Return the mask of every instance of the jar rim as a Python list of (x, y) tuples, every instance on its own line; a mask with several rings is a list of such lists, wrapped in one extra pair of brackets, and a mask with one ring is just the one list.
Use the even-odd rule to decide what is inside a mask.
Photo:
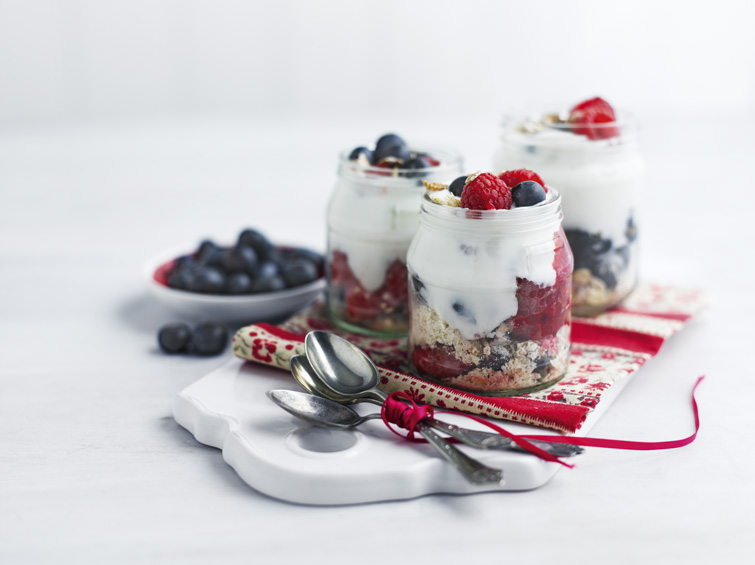
[[(433, 221), (452, 224), (458, 229), (473, 230), (478, 229), (482, 226), (504, 231), (523, 231), (533, 229), (539, 229), (542, 225), (552, 221), (560, 223), (562, 218), (560, 191), (548, 185), (548, 192), (555, 196), (542, 203), (534, 206), (519, 207), (510, 209), (478, 210), (449, 206), (433, 201), (425, 192), (421, 208), (421, 216), (431, 217)], [(482, 219), (482, 224), (474, 225)]]
[(411, 180), (421, 184), (421, 179), (427, 175), (436, 175), (462, 169), (462, 155), (456, 150), (449, 147), (428, 145), (410, 146), (410, 152), (429, 155), (439, 161), (439, 165), (432, 166), (421, 169), (390, 169), (369, 165), (362, 164), (357, 161), (348, 158), (353, 149), (347, 149), (342, 151), (339, 156), (339, 173), (345, 173), (362, 178), (384, 182), (392, 179)]
[(609, 122), (582, 124), (568, 122), (568, 112), (561, 112), (551, 115), (558, 115), (563, 121), (552, 123), (544, 123), (543, 118), (550, 114), (532, 115), (524, 115), (504, 114), (500, 124), (501, 128), (505, 130), (516, 129), (521, 126), (531, 125), (546, 130), (563, 131), (567, 132), (577, 128), (587, 128), (599, 130), (612, 128), (627, 129), (634, 132), (638, 127), (638, 121), (636, 117), (633, 113), (620, 109), (615, 110), (616, 119)]

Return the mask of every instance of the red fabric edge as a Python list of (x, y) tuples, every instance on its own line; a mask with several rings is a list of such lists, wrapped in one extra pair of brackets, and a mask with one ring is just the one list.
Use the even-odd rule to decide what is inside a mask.
[(583, 406), (546, 402), (525, 397), (481, 398), (487, 402), (491, 402), (501, 409), (513, 413), (523, 414), (527, 418), (549, 423), (549, 427), (558, 427), (558, 429), (573, 433), (579, 429), (591, 410)]
[(290, 341), (294, 341), (304, 343), (304, 336), (290, 332), (284, 330), (279, 327), (270, 324), (264, 323), (253, 324), (278, 337)]
[(574, 319), (572, 323), (571, 338), (572, 342), (587, 345), (592, 345), (612, 347), (629, 350), (634, 352), (654, 355), (658, 352), (664, 341), (663, 337), (650, 335), (623, 329), (612, 328), (600, 325), (580, 322)]
[(694, 315), (680, 312), (669, 312), (665, 313), (659, 312), (653, 312), (618, 307), (610, 310), (609, 313), (618, 313), (635, 315), (684, 322), (688, 321)]

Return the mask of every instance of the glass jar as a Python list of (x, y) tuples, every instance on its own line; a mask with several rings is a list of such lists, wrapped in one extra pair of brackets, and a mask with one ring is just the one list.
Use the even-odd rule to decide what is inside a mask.
[(616, 121), (598, 124), (580, 125), (547, 119), (526, 121), (505, 119), (502, 128), (502, 142), (494, 157), (495, 171), (524, 168), (536, 170), (546, 183), (558, 186), (563, 198), (564, 229), (574, 256), (572, 311), (577, 316), (593, 316), (619, 303), (632, 291), (638, 279), (637, 239), (638, 231), (637, 214), (644, 174), (644, 163), (638, 147), (637, 123), (629, 114), (618, 112)]
[(564, 376), (569, 362), (571, 278), (573, 258), (561, 226), (561, 198), (556, 190), (549, 188), (547, 200), (535, 206), (505, 210), (472, 210), (441, 205), (425, 197), (420, 214), (420, 226), (409, 249), (407, 263), (410, 279), (410, 311), (409, 348), (410, 358), (421, 376), (444, 385), (486, 396), (507, 396), (527, 393), (550, 386)]
[(406, 336), (408, 325), (408, 305), (406, 253), (419, 224), (419, 211), (423, 193), (422, 180), (438, 182), (450, 182), (462, 174), (462, 161), (458, 154), (447, 150), (418, 149), (416, 152), (429, 156), (436, 165), (419, 170), (391, 169), (364, 165), (349, 159), (348, 151), (341, 155), (337, 182), (328, 206), (327, 296), (330, 316), (335, 324), (345, 330), (376, 336)]

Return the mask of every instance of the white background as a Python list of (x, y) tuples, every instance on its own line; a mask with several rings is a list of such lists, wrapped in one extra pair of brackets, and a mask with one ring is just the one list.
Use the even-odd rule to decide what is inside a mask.
[[(752, 323), (755, 316), (752, 219), (755, 208), (755, 38), (751, 2), (340, 2), (0, 1), (0, 562), (266, 562), (299, 558), (325, 563), (354, 557), (370, 563), (429, 554), (436, 563), (466, 561), (675, 563), (741, 562), (751, 524), (753, 445)], [(410, 141), (455, 146), (471, 170), (489, 168), (501, 115), (525, 109), (558, 110), (596, 93), (639, 116), (648, 171), (641, 228), (641, 275), (645, 280), (703, 288), (717, 303), (673, 338), (635, 377), (593, 432), (596, 436), (643, 440), (672, 439), (690, 434), (689, 388), (698, 374), (709, 375), (700, 390), (702, 431), (694, 445), (672, 452), (630, 453), (590, 449), (574, 471), (561, 472), (545, 487), (526, 494), (427, 498), (407, 502), (329, 509), (296, 507), (264, 497), (243, 484), (214, 449), (203, 447), (171, 419), (174, 395), (228, 359), (161, 356), (155, 345), (156, 329), (176, 317), (146, 298), (140, 269), (149, 256), (176, 242), (192, 245), (205, 236), (228, 240), (244, 226), (257, 226), (275, 238), (325, 248), (324, 212), (339, 151), (396, 130)]]
[(750, 27), (755, 10), (750, 2), (648, 1), (591, 2), (401, 1), (297, 1), (101, 0), (0, 1), (0, 124), (200, 115), (233, 117), (330, 115), (335, 126), (368, 113), (386, 118), (408, 114), (428, 123), (445, 116), (498, 115), (501, 111), (528, 104), (538, 109), (564, 106), (596, 93), (643, 116), (693, 120), (710, 116), (733, 119), (752, 117), (755, 97), (755, 38)]

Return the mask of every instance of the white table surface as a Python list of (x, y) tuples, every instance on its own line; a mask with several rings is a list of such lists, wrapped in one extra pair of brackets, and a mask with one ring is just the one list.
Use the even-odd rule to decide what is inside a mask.
[(653, 441), (685, 437), (694, 429), (689, 397), (696, 376), (708, 375), (698, 394), (702, 427), (697, 441), (685, 448), (655, 453), (589, 449), (574, 470), (561, 470), (547, 486), (531, 492), (427, 497), (409, 501), (326, 508), (291, 505), (266, 497), (247, 487), (214, 449), (201, 445), (171, 418), (175, 394), (228, 359), (231, 354), (205, 359), (161, 355), (156, 346), (156, 329), (177, 318), (148, 299), (139, 276), (143, 261), (164, 247), (205, 237), (232, 238), (242, 227), (257, 226), (273, 237), (325, 248), (324, 207), (334, 179), (337, 151), (395, 129), (409, 138), (458, 147), (471, 170), (488, 168), (496, 142), (495, 115), (432, 124), (359, 120), (266, 120), (155, 122), (0, 131), (0, 549), (0, 563), (65, 563), (172, 562), (191, 563), (347, 562), (374, 563), (421, 558), (441, 563), (482, 561), (516, 563), (741, 563), (755, 524), (751, 507), (754, 502), (753, 327), (754, 123), (646, 121), (644, 131), (648, 170), (645, 214), (641, 224), (643, 279), (707, 289), (717, 303), (686, 326), (640, 371), (592, 432), (592, 436)]

